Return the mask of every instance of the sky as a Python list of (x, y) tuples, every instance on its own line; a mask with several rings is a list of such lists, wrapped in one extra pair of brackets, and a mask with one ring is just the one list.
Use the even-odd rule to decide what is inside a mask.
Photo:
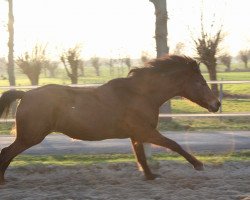
[[(32, 47), (37, 43), (47, 45), (48, 55), (53, 59), (58, 58), (62, 51), (75, 45), (80, 44), (82, 48), (82, 57), (89, 58), (93, 56), (106, 57), (118, 57), (129, 56), (133, 58), (140, 58), (142, 51), (147, 52), (154, 57), (155, 55), (155, 42), (154, 38), (155, 18), (153, 4), (147, 0), (38, 0), (13, 0), (14, 5), (15, 27), (15, 56), (19, 56), (26, 51), (31, 51)], [(223, 29), (225, 38), (221, 48), (223, 52), (228, 52), (236, 56), (240, 49), (250, 48), (250, 23), (247, 22), (250, 18), (250, 0), (167, 0), (168, 18), (168, 41), (170, 48), (170, 52), (174, 50), (176, 43), (181, 42), (185, 44), (184, 53), (191, 56), (194, 55), (194, 45), (192, 39), (198, 36), (200, 32), (200, 20), (201, 10), (203, 10), (204, 18), (205, 30), (211, 33), (215, 32), (220, 25), (223, 25)], [(0, 0), (0, 57), (6, 57), (8, 53), (7, 44), (8, 40), (7, 27), (8, 3), (4, 0)], [(215, 26), (211, 27), (212, 22)]]

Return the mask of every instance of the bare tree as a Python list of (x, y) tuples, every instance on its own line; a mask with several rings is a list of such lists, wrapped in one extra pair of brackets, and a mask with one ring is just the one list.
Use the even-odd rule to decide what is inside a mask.
[(77, 84), (78, 82), (78, 71), (80, 59), (80, 53), (81, 51), (80, 46), (77, 45), (73, 48), (69, 48), (67, 51), (63, 52), (60, 58), (65, 68), (67, 74), (70, 79), (72, 84)]
[(8, 0), (9, 13), (8, 14), (8, 27), (9, 37), (8, 46), (9, 50), (8, 57), (8, 70), (9, 82), (11, 86), (12, 86), (16, 85), (14, 71), (14, 23), (13, 6), (13, 2), (12, 0)]
[(167, 9), (166, 0), (149, 0), (154, 4), (155, 10), (156, 19), (155, 26), (155, 36), (156, 44), (157, 56), (158, 58), (166, 54), (167, 53), (169, 53), (169, 48), (167, 44), (167, 38), (168, 34), (167, 29), (167, 19), (168, 21)]
[(149, 56), (148, 52), (142, 51), (141, 56), (141, 61), (144, 66), (145, 64), (146, 63), (149, 61)]
[(232, 56), (230, 54), (226, 53), (222, 55), (219, 57), (219, 59), (223, 65), (225, 65), (227, 67), (226, 71), (231, 71), (231, 66)]
[(129, 57), (127, 57), (123, 59), (123, 63), (124, 62), (128, 69), (129, 72), (130, 70), (132, 65), (131, 60), (131, 58)]
[(100, 61), (99, 57), (92, 57), (91, 59), (91, 63), (95, 70), (96, 74), (96, 76), (100, 76)]
[(114, 66), (115, 60), (111, 58), (110, 58), (106, 64), (109, 66), (109, 71), (111, 76), (114, 75)]
[(16, 61), (16, 63), (22, 71), (29, 79), (32, 85), (38, 85), (39, 83), (39, 76), (43, 67), (46, 62), (46, 58), (45, 51), (46, 47), (44, 47), (41, 45), (36, 44), (31, 53), (27, 52), (23, 55), (19, 56)]
[(248, 68), (248, 62), (250, 58), (250, 50), (242, 50), (240, 51), (238, 56), (241, 61), (244, 62), (245, 68)]
[(119, 58), (116, 59), (115, 62), (117, 65), (118, 75), (123, 75), (124, 73), (124, 61), (122, 57), (120, 55)]
[[(217, 63), (217, 59), (216, 57), (218, 53), (219, 49), (219, 45), (222, 41), (223, 40), (222, 31), (222, 25), (219, 29), (215, 34), (209, 34), (205, 32), (204, 27), (203, 21), (203, 17), (201, 14), (201, 36), (196, 39), (194, 39), (195, 46), (197, 55), (199, 56), (196, 58), (206, 66), (209, 73), (210, 80), (215, 81), (217, 80), (217, 73), (216, 69)], [(212, 84), (211, 88), (215, 95), (218, 95), (218, 88), (217, 84)]]
[(185, 47), (185, 44), (181, 42), (178, 42), (175, 47), (175, 48), (173, 52), (174, 54), (179, 55), (183, 54), (183, 51)]
[(49, 76), (50, 78), (54, 78), (56, 76), (56, 72), (55, 74), (57, 68), (58, 68), (59, 63), (54, 61), (55, 62), (52, 62), (48, 60), (44, 63), (44, 69), (49, 71)]

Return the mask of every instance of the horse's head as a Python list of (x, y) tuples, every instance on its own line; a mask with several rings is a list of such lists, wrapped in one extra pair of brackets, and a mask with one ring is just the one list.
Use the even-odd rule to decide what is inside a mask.
[(221, 104), (217, 98), (213, 93), (209, 87), (207, 83), (203, 77), (200, 71), (199, 66), (195, 60), (189, 58), (187, 62), (188, 67), (188, 71), (185, 73), (185, 77), (183, 87), (181, 91), (181, 96), (182, 96), (192, 101), (205, 108), (210, 112), (216, 112), (218, 111)]
[[(143, 89), (140, 90), (150, 91), (150, 93), (153, 97), (153, 94), (157, 95), (157, 91), (161, 92), (158, 95), (160, 97), (157, 101), (160, 105), (169, 99), (175, 96), (182, 96), (190, 100), (207, 109), (211, 112), (217, 112), (221, 104), (208, 86), (205, 80), (201, 74), (199, 67), (196, 61), (188, 57), (181, 56), (175, 55), (166, 55), (166, 56), (152, 60), (147, 63), (147, 67), (142, 68), (134, 69), (130, 71), (129, 76), (139, 78), (143, 81)], [(138, 85), (137, 83), (133, 85)]]

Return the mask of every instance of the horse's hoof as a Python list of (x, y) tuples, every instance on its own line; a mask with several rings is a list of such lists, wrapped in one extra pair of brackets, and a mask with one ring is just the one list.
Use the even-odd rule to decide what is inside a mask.
[(146, 180), (153, 180), (160, 177), (160, 175), (156, 174), (149, 174), (151, 175), (146, 175)]
[(193, 167), (198, 171), (204, 171), (204, 166), (202, 163), (200, 164)]

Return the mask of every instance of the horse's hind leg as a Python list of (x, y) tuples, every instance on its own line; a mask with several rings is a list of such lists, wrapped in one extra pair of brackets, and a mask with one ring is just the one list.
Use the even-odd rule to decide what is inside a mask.
[(203, 170), (203, 164), (193, 156), (184, 150), (179, 144), (172, 140), (162, 135), (156, 130), (155, 130), (151, 132), (149, 137), (147, 138), (145, 142), (151, 143), (157, 145), (171, 149), (171, 150), (176, 152), (183, 156), (183, 157), (193, 165), (196, 170)]
[(44, 138), (44, 137), (31, 141), (24, 140), (17, 137), (17, 139), (9, 146), (3, 149), (2, 150), (0, 156), (0, 184), (4, 184), (4, 175), (6, 170), (11, 162), (17, 155), (31, 147), (41, 142)]
[(4, 174), (6, 170), (13, 158), (17, 156), (18, 154), (22, 152), (28, 148), (29, 148), (28, 146), (21, 143), (20, 141), (16, 140), (10, 145), (10, 146), (3, 149), (2, 150), (0, 156), (0, 184), (3, 184), (4, 182)]
[(155, 179), (157, 176), (158, 175), (153, 174), (148, 166), (146, 158), (144, 149), (143, 144), (132, 139), (131, 140), (134, 151), (135, 154), (138, 162), (142, 168), (145, 175), (146, 179), (151, 180)]

